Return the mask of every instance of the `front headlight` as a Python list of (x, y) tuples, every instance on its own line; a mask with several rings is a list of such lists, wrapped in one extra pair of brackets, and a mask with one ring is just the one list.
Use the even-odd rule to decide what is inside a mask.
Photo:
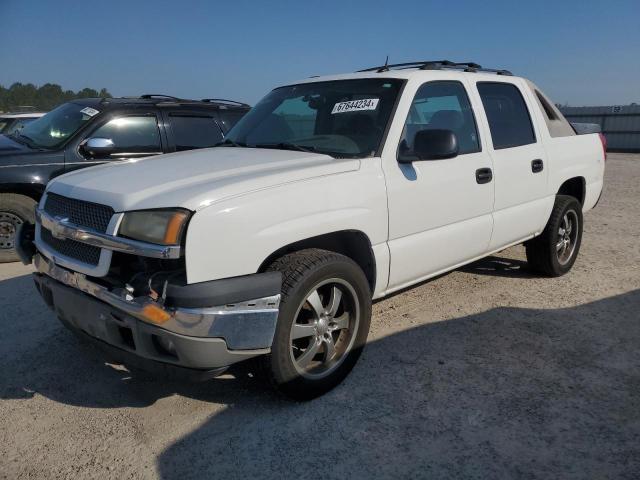
[(149, 210), (126, 212), (118, 230), (118, 235), (132, 239), (156, 244), (167, 245), (180, 245), (186, 225), (190, 215), (189, 211), (181, 209), (172, 209), (170, 210)]

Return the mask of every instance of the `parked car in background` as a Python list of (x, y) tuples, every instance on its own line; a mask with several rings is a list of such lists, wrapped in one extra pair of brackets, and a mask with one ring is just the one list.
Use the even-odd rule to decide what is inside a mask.
[(478, 64), (438, 61), (376, 67), (357, 73), (308, 79), (272, 90), (231, 130), (223, 146), (71, 173), (50, 182), (36, 212), (35, 253), (21, 236), (20, 247), (25, 262), (35, 261), (38, 290), (66, 326), (97, 342), (123, 363), (205, 378), (222, 372), (230, 365), (257, 356), (275, 387), (293, 398), (308, 399), (328, 391), (346, 377), (364, 348), (370, 324), (372, 301), (524, 241), (530, 269), (548, 277), (567, 274), (579, 254), (583, 228), (583, 213), (593, 208), (601, 195), (606, 155), (599, 134), (577, 135), (552, 102), (532, 83), (505, 70), (482, 69)]
[(188, 100), (162, 95), (144, 95), (134, 98), (94, 98), (74, 100), (64, 104), (7, 136), (0, 135), (0, 263), (17, 260), (15, 249), (15, 235), (17, 228), (26, 221), (34, 222), (34, 209), (41, 196), (48, 181), (58, 175), (77, 169), (108, 162), (139, 158), (165, 153), (210, 147), (222, 141), (226, 133), (249, 109), (248, 105), (238, 102), (220, 99)]
[(0, 134), (9, 135), (21, 129), (29, 123), (45, 115), (45, 112), (10, 112), (6, 113), (0, 113)]

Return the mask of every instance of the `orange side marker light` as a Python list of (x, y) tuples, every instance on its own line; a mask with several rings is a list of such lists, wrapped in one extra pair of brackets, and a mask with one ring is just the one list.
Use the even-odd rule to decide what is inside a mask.
[(151, 322), (157, 324), (162, 324), (169, 320), (171, 316), (167, 311), (160, 307), (156, 305), (152, 304), (148, 304), (143, 307), (143, 315)]

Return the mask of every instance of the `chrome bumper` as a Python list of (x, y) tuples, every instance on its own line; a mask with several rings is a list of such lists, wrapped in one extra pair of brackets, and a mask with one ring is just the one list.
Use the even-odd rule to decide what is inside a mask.
[[(249, 300), (231, 305), (213, 306), (206, 308), (168, 308), (148, 297), (134, 297), (124, 290), (111, 290), (90, 280), (83, 274), (61, 268), (37, 253), (34, 257), (34, 264), (37, 271), (67, 286), (72, 287), (103, 302), (111, 307), (146, 323), (174, 333), (194, 337), (223, 338), (230, 349), (261, 349), (270, 348), (273, 338), (279, 310), (280, 295)], [(160, 320), (149, 314), (150, 309), (157, 313), (159, 308), (166, 315)]]
[(180, 257), (181, 253), (181, 246), (166, 246), (153, 244), (102, 233), (94, 230), (76, 225), (63, 218), (57, 218), (53, 217), (44, 211), (38, 208), (36, 211), (36, 220), (56, 238), (69, 239), (84, 243), (95, 247), (142, 256), (154, 258), (169, 259), (175, 259)]

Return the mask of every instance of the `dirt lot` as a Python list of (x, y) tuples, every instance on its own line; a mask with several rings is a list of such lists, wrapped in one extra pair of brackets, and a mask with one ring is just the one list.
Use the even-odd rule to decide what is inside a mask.
[(65, 330), (36, 295), (26, 266), (0, 265), (0, 477), (5, 478), (320, 478), (640, 478), (640, 156), (611, 154), (608, 162), (605, 194), (598, 208), (587, 215), (581, 254), (571, 274), (559, 279), (539, 279), (528, 274), (520, 246), (375, 304), (369, 345), (351, 376), (335, 391), (310, 403), (293, 404), (270, 393), (258, 379), (226, 377), (201, 385), (182, 385), (139, 378), (106, 365), (100, 356)]

